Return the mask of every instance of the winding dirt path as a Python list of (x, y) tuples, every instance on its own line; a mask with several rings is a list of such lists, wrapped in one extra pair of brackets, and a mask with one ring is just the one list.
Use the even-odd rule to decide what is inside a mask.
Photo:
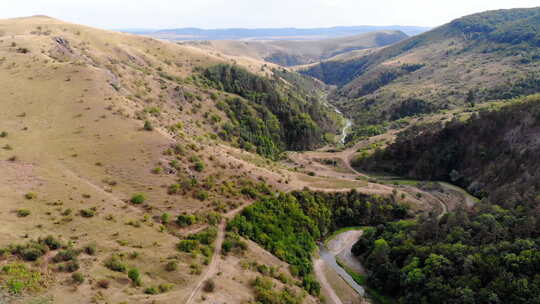
[(342, 262), (349, 268), (355, 271), (355, 272), (363, 274), (365, 271), (359, 260), (353, 255), (351, 251), (353, 246), (363, 234), (364, 230), (349, 230), (351, 231), (346, 231), (338, 235), (326, 243), (328, 250), (338, 258), (340, 262)]
[(325, 263), (321, 258), (317, 258), (319, 259), (314, 260), (314, 270), (323, 290), (325, 290), (326, 294), (329, 297), (325, 300), (331, 302), (329, 303), (327, 301), (327, 304), (343, 304), (341, 300), (337, 295), (335, 291), (328, 281), (324, 272)]
[(217, 274), (217, 271), (221, 257), (221, 249), (224, 239), (226, 223), (226, 220), (222, 220), (220, 224), (218, 229), (218, 233), (215, 245), (215, 250), (211, 261), (209, 265), (206, 269), (204, 273), (199, 280), (199, 281), (187, 299), (185, 303), (189, 304), (193, 302), (196, 296), (202, 288), (204, 283), (209, 279), (210, 279)]

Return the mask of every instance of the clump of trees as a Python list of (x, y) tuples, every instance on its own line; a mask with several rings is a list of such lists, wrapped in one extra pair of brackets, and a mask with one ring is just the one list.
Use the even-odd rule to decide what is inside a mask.
[(302, 279), (302, 286), (309, 292), (315, 295), (319, 294), (320, 286), (313, 277), (312, 270), (311, 255), (316, 248), (316, 241), (335, 230), (347, 226), (374, 225), (406, 217), (408, 208), (390, 199), (365, 195), (352, 191), (348, 193), (319, 193), (306, 190), (277, 196), (269, 196), (248, 207), (228, 224), (228, 229), (236, 232), (256, 242), (271, 252), (279, 258), (291, 264), (291, 272)]
[(371, 287), (398, 298), (399, 303), (531, 303), (540, 300), (540, 278), (538, 274), (540, 263), (540, 223), (538, 214), (535, 210), (521, 207), (508, 209), (484, 201), (471, 211), (459, 210), (449, 213), (439, 220), (435, 217), (422, 217), (416, 222), (395, 222), (365, 230), (363, 237), (353, 246), (353, 253), (359, 257), (368, 270), (368, 283)]

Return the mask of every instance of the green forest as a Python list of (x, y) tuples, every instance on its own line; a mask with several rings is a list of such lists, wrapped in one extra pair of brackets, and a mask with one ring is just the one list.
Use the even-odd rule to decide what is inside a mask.
[(353, 254), (357, 255), (368, 270), (368, 285), (398, 299), (400, 303), (540, 303), (540, 222), (537, 210), (521, 206), (510, 209), (505, 209), (497, 205), (484, 202), (471, 211), (459, 210), (446, 214), (440, 221), (433, 217), (422, 217), (416, 222), (398, 222), (390, 223), (366, 230), (363, 237), (353, 246)]
[(335, 230), (343, 227), (369, 225), (377, 225), (398, 219), (402, 219), (408, 217), (408, 209), (405, 205), (398, 203), (392, 198), (386, 198), (364, 195), (353, 190), (347, 193), (323, 193), (306, 190), (266, 197), (245, 209), (228, 224), (228, 228), (256, 242), (279, 258), (291, 265), (291, 270), (293, 274), (303, 279), (303, 287), (312, 294), (318, 294), (320, 288), (313, 275), (313, 267), (311, 257), (317, 246), (317, 242)]
[(332, 111), (321, 103), (316, 95), (301, 89), (301, 86), (287, 85), (277, 77), (271, 79), (256, 75), (238, 66), (221, 64), (205, 69), (201, 74), (217, 89), (241, 96), (234, 98), (228, 98), (222, 107), (232, 121), (233, 125), (224, 124), (221, 138), (230, 139), (232, 135), (238, 137), (240, 146), (248, 150), (254, 150), (267, 157), (274, 158), (283, 150), (308, 150), (320, 147), (327, 142), (325, 135), (327, 132), (336, 133), (336, 123), (331, 115)]
[(355, 159), (353, 166), (370, 171), (381, 171), (420, 180), (441, 180), (450, 182), (465, 188), (471, 193), (480, 197), (487, 197), (492, 201), (509, 208), (524, 202), (535, 204), (540, 198), (540, 147), (538, 141), (540, 122), (540, 95), (534, 95), (506, 102), (510, 105), (498, 109), (482, 111), (466, 121), (454, 120), (444, 126), (439, 123), (415, 126), (399, 134), (396, 141), (384, 150), (378, 150), (372, 155)]
[(367, 230), (353, 248), (353, 253), (359, 257), (368, 270), (368, 284), (373, 288), (397, 298), (400, 303), (540, 303), (540, 220), (537, 206), (540, 202), (540, 146), (538, 142), (540, 126), (540, 96), (535, 95), (509, 101), (499, 108), (483, 111), (466, 121), (454, 120), (447, 124), (433, 123), (413, 127), (399, 134), (396, 141), (384, 150), (379, 150), (372, 155), (358, 158), (353, 164), (365, 170), (380, 171), (421, 180), (444, 180), (466, 188), (483, 199), (470, 210), (458, 209), (443, 216), (440, 220), (435, 217), (424, 216), (413, 222), (391, 222)]

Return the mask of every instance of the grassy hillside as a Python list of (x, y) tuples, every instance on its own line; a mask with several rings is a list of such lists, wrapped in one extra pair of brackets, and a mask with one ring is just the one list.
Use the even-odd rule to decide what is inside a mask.
[[(234, 61), (196, 49), (137, 36), (100, 30), (63, 22), (43, 16), (36, 17), (0, 20), (0, 103), (0, 212), (3, 226), (0, 230), (0, 300), (7, 296), (12, 303), (27, 303), (31, 297), (39, 297), (40, 303), (77, 303), (81, 301), (101, 303), (147, 303), (149, 299), (165, 303), (185, 302), (191, 295), (200, 297), (199, 283), (215, 275), (223, 229), (219, 229), (221, 218), (229, 216), (287, 178), (267, 160), (230, 146), (238, 144), (234, 136), (226, 142), (216, 135), (234, 121), (219, 105), (229, 100), (238, 100), (252, 108), (259, 107), (255, 100), (214, 88), (200, 72), (222, 64), (245, 64), (244, 74), (261, 82), (273, 81), (268, 94), (300, 93), (286, 88), (289, 81), (276, 79), (265, 64), (254, 61)], [(227, 295), (235, 302), (248, 301), (254, 293), (248, 281), (240, 285), (230, 277), (219, 282), (219, 302)], [(242, 273), (241, 264), (229, 266), (230, 273)], [(299, 109), (296, 115), (315, 120), (310, 113), (302, 113)], [(302, 107), (309, 108), (308, 103), (315, 100), (302, 100)], [(276, 119), (276, 126), (283, 129), (282, 121)], [(248, 249), (248, 254), (256, 254), (258, 249)], [(298, 100), (288, 100), (290, 106), (296, 104)], [(306, 301), (312, 304), (315, 299), (308, 297)], [(322, 109), (319, 117), (326, 117)]]
[(307, 68), (304, 73), (339, 87), (333, 97), (344, 112), (349, 113), (359, 124), (372, 124), (441, 109), (452, 108), (498, 98), (508, 98), (539, 92), (540, 71), (539, 58), (540, 8), (491, 11), (460, 18), (433, 30), (382, 49), (376, 52), (364, 54), (352, 59), (326, 61)]
[(384, 46), (395, 43), (407, 38), (408, 36), (402, 32), (398, 31), (377, 31), (373, 32), (338, 38), (319, 40), (293, 41), (285, 40), (261, 42), (262, 41), (217, 41), (189, 42), (185, 44), (197, 46), (202, 48), (216, 50), (226, 54), (240, 56), (245, 56), (278, 64), (284, 66), (291, 66), (308, 64), (313, 63), (352, 51)]

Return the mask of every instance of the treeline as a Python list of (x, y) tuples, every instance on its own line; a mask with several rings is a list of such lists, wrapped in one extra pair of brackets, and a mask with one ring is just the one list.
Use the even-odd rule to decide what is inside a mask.
[(242, 68), (236, 66), (221, 64), (203, 70), (202, 75), (217, 89), (238, 95), (242, 98), (232, 98), (227, 100), (225, 110), (234, 125), (225, 126), (223, 136), (236, 136), (240, 138), (240, 145), (245, 148), (255, 149), (260, 153), (266, 156), (275, 158), (278, 152), (285, 150), (308, 150), (317, 148), (326, 143), (325, 132), (335, 132), (336, 124), (331, 115), (331, 110), (319, 103), (318, 97), (308, 93), (297, 86), (287, 84), (278, 78), (270, 79), (253, 74)]
[(540, 94), (516, 100), (516, 104), (504, 107), (499, 110), (480, 112), (465, 122), (456, 119), (444, 126), (440, 124), (433, 124), (410, 128), (409, 130), (398, 135), (397, 140), (386, 149), (377, 151), (373, 155), (355, 160), (352, 165), (370, 171), (383, 171), (420, 180), (442, 180), (454, 183), (481, 197), (489, 197), (491, 201), (510, 208), (520, 203), (536, 204), (540, 199), (540, 145), (538, 139), (540, 135)]
[(398, 222), (390, 223), (366, 230), (363, 236), (353, 247), (353, 254), (357, 255), (368, 270), (368, 285), (396, 298), (398, 303), (540, 303), (540, 218), (535, 208), (518, 207), (509, 209), (483, 202), (470, 211), (460, 210), (447, 214), (440, 220), (422, 217), (418, 222)]
[(366, 195), (353, 191), (346, 193), (326, 193), (312, 192), (307, 190), (273, 196), (267, 197), (245, 209), (228, 224), (228, 228), (256, 242), (279, 258), (289, 263), (293, 274), (303, 279), (303, 287), (312, 294), (319, 294), (319, 287), (312, 274), (313, 269), (311, 257), (316, 248), (316, 242), (337, 229), (350, 226), (375, 225), (407, 217), (407, 207), (396, 202), (392, 199)]

